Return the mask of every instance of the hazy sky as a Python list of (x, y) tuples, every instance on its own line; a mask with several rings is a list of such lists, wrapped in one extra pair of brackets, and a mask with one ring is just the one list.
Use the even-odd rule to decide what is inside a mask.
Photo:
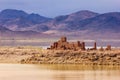
[(67, 14), (82, 10), (89, 10), (94, 11), (99, 13), (112, 12), (117, 11), (115, 12), (120, 12), (120, 0), (0, 0), (0, 11), (4, 9), (14, 9), (23, 10), (29, 13), (39, 13), (41, 15), (49, 17), (55, 17), (55, 16)]

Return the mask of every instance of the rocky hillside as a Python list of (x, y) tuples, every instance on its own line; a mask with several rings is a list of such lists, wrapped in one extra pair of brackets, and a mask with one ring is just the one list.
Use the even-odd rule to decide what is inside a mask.
[[(35, 13), (29, 14), (21, 10), (6, 9), (6, 10), (1, 11), (0, 14), (0, 25), (2, 25), (2, 26), (14, 31), (27, 31), (27, 28), (33, 26), (37, 24), (43, 23), (48, 21), (52, 19), (50, 18), (45, 17), (38, 15), (40, 14), (33, 14)], [(46, 29), (42, 28), (40, 29), (44, 31)]]
[(43, 26), (44, 25), (49, 27), (50, 29), (51, 27), (51, 30), (65, 31), (70, 31), (74, 29), (75, 30), (76, 23), (79, 23), (77, 22), (82, 21), (86, 19), (92, 18), (98, 15), (98, 13), (91, 12), (91, 11), (84, 10), (82, 11), (77, 12), (67, 15), (65, 15), (56, 17), (52, 20), (44, 24), (41, 25)]
[[(94, 12), (93, 15), (88, 17), (88, 16), (85, 18), (86, 17), (82, 18), (81, 17), (80, 19), (81, 15), (75, 15), (77, 16), (73, 15), (75, 16), (71, 18), (70, 19), (71, 15), (67, 16), (61, 16), (57, 17), (51, 21), (51, 22), (47, 25), (51, 27), (51, 25), (48, 25), (52, 23), (52, 25), (53, 29), (60, 30), (58, 29), (69, 30), (94, 30), (92, 31), (97, 30), (102, 31), (107, 30), (111, 30), (118, 31), (120, 28), (120, 13), (118, 12), (114, 12), (112, 13), (98, 14), (100, 15), (96, 14), (96, 16)], [(88, 13), (87, 15), (91, 14), (93, 13), (88, 12)], [(85, 13), (84, 17), (86, 15)]]
[[(1, 32), (5, 32), (4, 29), (8, 30), (6, 31), (8, 32), (12, 32), (16, 33), (17, 31), (17, 34), (22, 32), (22, 34), (26, 33), (28, 36), (31, 33), (37, 33), (37, 35), (42, 34), (56, 36), (66, 35), (69, 36), (77, 36), (81, 37), (83, 36), (86, 38), (101, 38), (99, 37), (108, 38), (117, 38), (119, 39), (120, 34), (119, 29), (120, 31), (120, 12), (113, 12), (101, 14), (86, 10), (76, 12), (71, 14), (59, 16), (52, 19), (53, 18), (49, 18), (42, 16), (41, 16), (38, 14), (33, 14), (35, 13), (29, 14), (25, 12), (20, 10), (7, 9), (0, 12), (0, 26), (2, 26), (0, 30)], [(6, 35), (8, 34), (6, 33), (5, 33)]]

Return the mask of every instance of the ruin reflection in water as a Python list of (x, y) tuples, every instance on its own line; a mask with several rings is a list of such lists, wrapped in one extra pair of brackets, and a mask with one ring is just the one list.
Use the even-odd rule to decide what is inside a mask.
[(120, 66), (88, 66), (71, 64), (67, 65), (38, 65), (15, 64), (0, 64), (0, 80), (119, 80), (120, 78)]

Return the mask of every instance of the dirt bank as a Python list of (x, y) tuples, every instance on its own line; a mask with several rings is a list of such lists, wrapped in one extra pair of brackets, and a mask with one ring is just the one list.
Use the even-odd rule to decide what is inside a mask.
[(32, 47), (26, 46), (28, 47), (0, 47), (0, 63), (14, 63), (31, 64), (77, 64), (94, 65), (120, 65), (120, 49), (113, 49), (109, 51), (105, 50), (106, 51), (93, 50), (85, 51), (81, 51), (65, 50), (45, 50), (41, 48), (37, 47)]
[(25, 59), (31, 57), (35, 54), (39, 54), (41, 52), (41, 48), (27, 46), (25, 47), (21, 46), (19, 47), (0, 47), (0, 63), (20, 63), (22, 59)]
[(93, 65), (120, 65), (120, 49), (113, 49), (109, 51), (103, 51), (95, 50), (91, 51), (93, 50), (89, 51), (80, 51), (64, 50), (44, 50), (41, 52), (37, 54), (35, 54), (31, 57), (24, 59), (21, 60), (21, 63), (40, 64), (78, 64)]

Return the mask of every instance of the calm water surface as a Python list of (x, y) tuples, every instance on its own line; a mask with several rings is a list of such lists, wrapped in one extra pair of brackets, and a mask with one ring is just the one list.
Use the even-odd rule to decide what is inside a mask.
[[(0, 40), (0, 46), (39, 46), (46, 47), (47, 45), (47, 47), (51, 45), (52, 43), (53, 45), (53, 42), (57, 41), (55, 40), (44, 40), (40, 39), (42, 40)], [(97, 46), (98, 46), (102, 47), (100, 46), (104, 47), (105, 46), (106, 48), (106, 45), (111, 45), (113, 47), (120, 47), (120, 40), (111, 40), (113, 41), (109, 40), (105, 41), (107, 40), (98, 40), (100, 41), (95, 41), (97, 42)], [(92, 46), (93, 48), (94, 40), (93, 42), (89, 41), (84, 41), (86, 42), (86, 46)], [(75, 40), (75, 42), (76, 42), (76, 41)]]
[(67, 65), (37, 65), (15, 64), (0, 64), (0, 80), (120, 80), (120, 66), (92, 66), (76, 65), (71, 65), (73, 64)]

